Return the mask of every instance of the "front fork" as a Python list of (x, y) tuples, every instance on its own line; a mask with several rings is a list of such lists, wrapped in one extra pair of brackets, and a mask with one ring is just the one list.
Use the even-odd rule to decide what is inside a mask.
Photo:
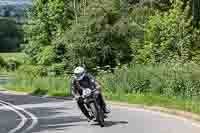
[(94, 105), (101, 106), (100, 102), (101, 103), (99, 96), (98, 98), (100, 92), (98, 91), (96, 91), (93, 95), (92, 97), (91, 95), (91, 97), (87, 99), (88, 98), (84, 99), (85, 106), (88, 111), (90, 115), (94, 115), (94, 113), (91, 108), (90, 105), (91, 102), (94, 102), (96, 104)]
[(96, 104), (98, 104), (96, 100), (92, 99), (89, 99), (91, 100), (87, 100), (85, 103), (85, 106), (88, 111), (90, 116), (94, 116), (94, 112), (92, 110), (90, 106), (90, 103), (94, 102), (96, 106)]

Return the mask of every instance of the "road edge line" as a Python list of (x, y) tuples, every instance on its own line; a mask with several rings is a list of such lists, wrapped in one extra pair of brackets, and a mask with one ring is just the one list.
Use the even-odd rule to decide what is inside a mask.
[(28, 111), (16, 105), (14, 105), (10, 103), (6, 102), (2, 100), (0, 100), (0, 102), (8, 105), (13, 108), (14, 108), (23, 112), (29, 116), (31, 117), (32, 122), (30, 126), (28, 126), (28, 128), (25, 128), (27, 129), (22, 132), (27, 132), (33, 128), (38, 122), (38, 120), (36, 116)]
[(10, 130), (8, 133), (14, 133), (21, 129), (21, 127), (22, 129), (25, 124), (26, 124), (27, 120), (27, 119), (24, 114), (23, 114), (14, 108), (5, 104), (0, 102), (1, 105), (16, 113), (19, 117), (20, 115), (21, 121), (17, 126), (18, 127), (14, 127), (16, 128)]

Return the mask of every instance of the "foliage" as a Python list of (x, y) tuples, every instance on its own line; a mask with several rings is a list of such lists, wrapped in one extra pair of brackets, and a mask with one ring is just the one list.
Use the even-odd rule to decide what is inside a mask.
[[(72, 5), (73, 3), (62, 0), (50, 1), (51, 0), (44, 2), (41, 0), (34, 1), (32, 11), (29, 17), (28, 23), (24, 27), (26, 35), (25, 38), (28, 43), (25, 46), (25, 51), (29, 56), (32, 63), (49, 66), (55, 63), (65, 64), (66, 68), (71, 69), (73, 65), (81, 64), (85, 64), (89, 68), (94, 68), (97, 66), (103, 67), (109, 65), (113, 67), (119, 64), (123, 64), (131, 60), (131, 55), (132, 51), (129, 45), (128, 32), (128, 25), (126, 19), (122, 18), (120, 10), (120, 2), (115, 0), (111, 1), (86, 1), (86, 5), (82, 7), (82, 2), (78, 2), (79, 7), (73, 7)], [(93, 12), (90, 12), (92, 8)]]
[(49, 66), (49, 71), (52, 72), (54, 72), (56, 76), (57, 75), (64, 75), (65, 71), (65, 64), (59, 63), (55, 64), (53, 64), (50, 68)]
[(129, 31), (131, 39), (130, 42), (129, 42), (133, 52), (133, 62), (136, 63), (140, 63), (138, 57), (140, 55), (139, 50), (142, 49), (143, 49), (144, 41), (144, 36), (145, 30), (144, 32), (145, 25), (149, 20), (150, 16), (154, 16), (156, 12), (157, 11), (151, 8), (145, 7), (132, 7), (134, 8), (130, 10), (129, 25)]
[(26, 65), (21, 65), (23, 66), (20, 66), (16, 72), (19, 77), (21, 77), (19, 76), (23, 77), (27, 75), (29, 75), (31, 77), (36, 77), (43, 76), (47, 75), (47, 69), (45, 67), (41, 66)]
[(8, 66), (7, 65), (7, 64), (5, 60), (3, 60), (5, 59), (0, 56), (0, 68)]
[(0, 18), (0, 44), (1, 42), (0, 48), (0, 52), (4, 52), (15, 51), (19, 50), (20, 46), (21, 41), (22, 43), (22, 38), (23, 36), (21, 31), (20, 33), (20, 26), (17, 25), (15, 21), (8, 19)]
[[(129, 68), (123, 68), (115, 71), (114, 73), (99, 75), (99, 79), (102, 83), (104, 91), (108, 93), (117, 94), (130, 94), (134, 93), (147, 94), (152, 94), (170, 96), (176, 96), (180, 97), (194, 99), (192, 98), (198, 97), (199, 99), (200, 92), (199, 87), (200, 83), (198, 74), (199, 74), (199, 69), (195, 69), (199, 67), (192, 64), (188, 64), (183, 66), (182, 64), (177, 65), (173, 64), (157, 64), (155, 65), (134, 65)], [(195, 73), (198, 73), (196, 76), (195, 77)]]
[(65, 0), (57, 0), (53, 1), (49, 0), (45, 1), (41, 0), (37, 0), (33, 1), (33, 6), (29, 15), (27, 24), (24, 25), (24, 29), (26, 34), (25, 39), (25, 40), (29, 43), (25, 45), (25, 51), (29, 56), (33, 64), (34, 63), (45, 65), (49, 65), (49, 62), (55, 62), (56, 57), (55, 53), (56, 49), (56, 45), (54, 43), (53, 45), (53, 40), (59, 37), (69, 26), (73, 17), (73, 13), (70, 4), (70, 2)]
[(173, 6), (173, 8), (169, 10), (169, 11), (162, 14), (158, 12), (153, 16), (150, 19), (146, 24), (145, 27), (145, 33), (144, 42), (143, 46), (139, 49), (137, 50), (138, 54), (136, 58), (139, 62), (147, 63), (168, 62), (176, 61), (184, 63), (185, 62), (191, 61), (193, 57), (192, 53), (195, 46), (194, 43), (198, 40), (193, 37), (198, 36), (199, 32), (193, 32), (196, 30), (192, 25), (191, 26), (192, 22), (191, 16), (190, 18), (188, 18), (188, 14), (190, 10), (190, 0), (187, 5), (183, 10), (183, 6), (184, 2), (178, 1)]
[[(24, 25), (25, 35), (25, 39), (27, 43), (25, 46), (25, 51), (29, 56), (30, 63), (49, 66), (56, 64), (64, 64), (64, 68), (71, 70), (75, 65), (84, 64), (89, 69), (99, 67), (103, 69), (107, 66), (111, 68), (128, 63), (133, 59), (134, 63), (154, 63), (159, 62), (178, 61), (185, 62), (193, 60), (198, 61), (198, 39), (199, 31), (192, 26), (191, 9), (192, 1), (181, 0), (171, 1), (166, 0), (150, 1), (146, 0), (142, 1), (135, 1), (129, 0), (127, 4), (126, 1), (112, 0), (108, 1), (102, 0), (88, 0), (80, 1), (76, 0), (72, 1), (57, 0), (53, 1), (49, 0), (45, 1), (41, 0), (34, 0), (28, 19), (28, 23)], [(123, 8), (128, 4), (128, 9)]]
[(128, 26), (126, 19), (122, 17), (119, 10), (120, 6), (118, 1), (96, 1), (89, 3), (85, 10), (85, 15), (81, 15), (78, 19), (78, 23), (72, 24), (71, 30), (67, 31), (63, 37), (63, 41), (59, 43), (65, 45), (66, 53), (65, 55), (67, 60), (67, 64), (72, 66), (80, 64), (85, 64), (87, 68), (92, 69), (90, 68), (95, 68), (98, 66), (102, 68), (108, 65), (111, 67), (115, 67), (116, 65), (125, 63), (131, 61), (131, 55), (132, 51), (129, 45)]

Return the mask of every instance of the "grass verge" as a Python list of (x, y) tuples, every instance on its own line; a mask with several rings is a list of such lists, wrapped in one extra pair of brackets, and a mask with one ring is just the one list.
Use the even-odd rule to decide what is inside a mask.
[(59, 96), (67, 96), (69, 95), (68, 86), (69, 86), (68, 81), (67, 79), (58, 77), (33, 77), (35, 78), (27, 77), (17, 77), (16, 79), (12, 80), (11, 80), (7, 83), (1, 86), (8, 89), (9, 90), (20, 92), (25, 92), (30, 93), (34, 95), (42, 95)]
[(0, 53), (0, 56), (3, 57), (4, 60), (6, 61), (10, 59), (12, 59), (19, 60), (19, 61), (25, 58), (25, 54), (20, 52), (16, 53), (18, 52), (11, 52), (9, 53)]
[(189, 112), (194, 113), (200, 115), (200, 103), (196, 101), (190, 99), (186, 99), (180, 98), (173, 96), (169, 97), (165, 96), (154, 95), (148, 94), (115, 94), (105, 93), (106, 100), (107, 99), (111, 101), (123, 102), (131, 104), (140, 104), (150, 106), (157, 106), (166, 108), (171, 109), (175, 109)]

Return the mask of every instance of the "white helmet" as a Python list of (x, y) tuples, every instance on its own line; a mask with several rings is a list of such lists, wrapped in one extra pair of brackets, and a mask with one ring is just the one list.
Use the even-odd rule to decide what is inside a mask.
[(74, 70), (74, 76), (76, 80), (82, 80), (85, 75), (85, 69), (84, 68), (79, 66), (80, 67), (76, 67)]

